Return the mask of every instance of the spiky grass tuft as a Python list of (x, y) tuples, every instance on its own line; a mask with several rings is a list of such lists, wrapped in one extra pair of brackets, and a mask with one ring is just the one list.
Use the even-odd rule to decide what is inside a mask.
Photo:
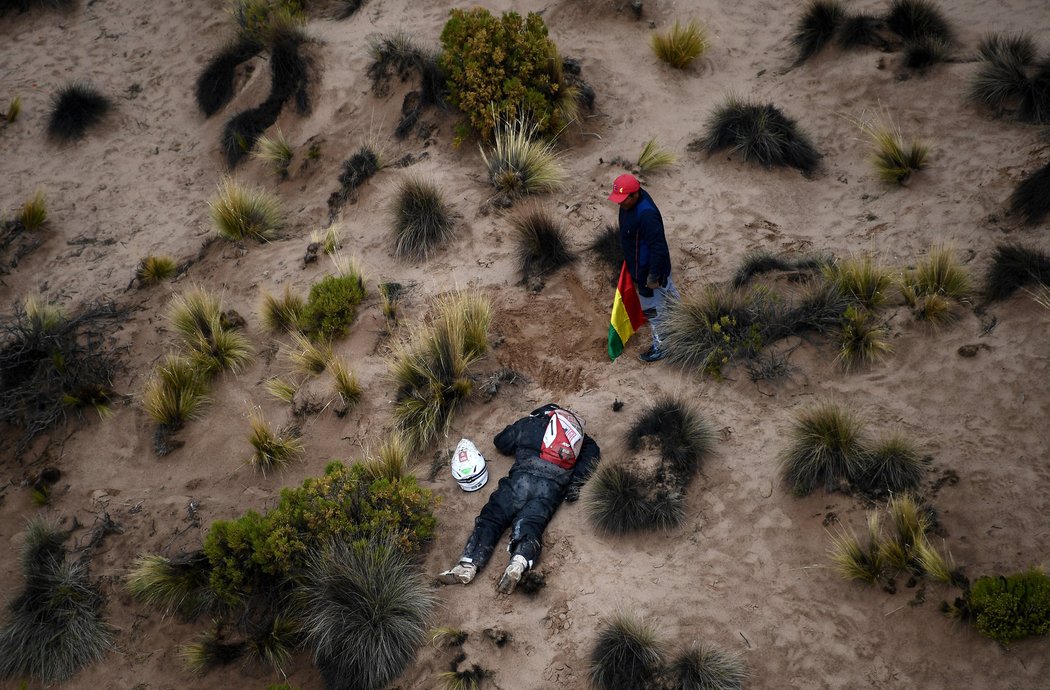
[(89, 128), (99, 124), (112, 108), (112, 101), (88, 83), (74, 82), (59, 90), (52, 98), (52, 108), (47, 130), (49, 137), (59, 142), (67, 142), (81, 139)]
[(840, 26), (844, 21), (846, 13), (844, 8), (839, 0), (809, 0), (803, 9), (803, 13), (796, 26), (792, 41), (799, 51), (797, 62), (801, 63), (815, 55), (831, 42)]
[(887, 112), (882, 112), (877, 116), (865, 121), (854, 122), (872, 145), (871, 162), (878, 178), (884, 182), (898, 184), (905, 184), (914, 172), (924, 169), (928, 164), (930, 148), (926, 143), (914, 138), (907, 142), (899, 128)]
[(357, 541), (351, 544), (337, 541), (310, 565), (302, 590), (304, 603), (303, 631), (314, 650), (315, 661), (327, 686), (377, 690), (387, 685), (407, 668), (426, 639), (427, 625), (433, 606), (433, 598), (426, 583), (415, 566), (401, 550), (389, 544)]
[(845, 310), (840, 334), (837, 358), (846, 370), (859, 366), (869, 366), (893, 350), (887, 339), (887, 330), (882, 324), (878, 323), (873, 315), (866, 310), (855, 305), (851, 305)]
[(1006, 299), (1020, 289), (1030, 285), (1050, 284), (1050, 254), (1034, 249), (1027, 248), (1017, 244), (1001, 244), (996, 247), (991, 264), (986, 272), (983, 290), (985, 296), (988, 300), (995, 301)]
[(870, 310), (876, 309), (885, 303), (894, 278), (890, 272), (869, 256), (853, 256), (837, 263), (826, 264), (823, 271), (825, 279), (833, 283), (838, 290), (852, 301)]
[(776, 255), (767, 250), (759, 249), (747, 252), (733, 278), (733, 287), (740, 287), (750, 282), (754, 276), (775, 271), (788, 271), (793, 270), (797, 267), (793, 261)]
[(194, 343), (189, 344), (189, 357), (194, 366), (203, 374), (210, 378), (227, 369), (238, 374), (252, 362), (254, 351), (249, 340), (242, 332), (221, 327), (212, 330), (210, 337), (201, 337)]
[(313, 341), (300, 332), (291, 332), (292, 348), (288, 350), (289, 361), (300, 371), (306, 374), (316, 375), (322, 373), (333, 358), (332, 348), (330, 342), (324, 339)]
[(577, 256), (568, 248), (568, 237), (560, 221), (548, 210), (539, 206), (533, 206), (515, 216), (511, 222), (515, 237), (516, 253), (522, 282), (528, 282), (541, 277), (575, 261)]
[(690, 647), (679, 654), (673, 663), (671, 668), (676, 683), (673, 687), (677, 690), (742, 690), (748, 678), (748, 673), (741, 657), (735, 653), (727, 652), (711, 645), (695, 642)]
[(362, 396), (362, 388), (356, 376), (343, 361), (334, 357), (329, 362), (327, 367), (333, 378), (336, 392), (343, 404), (343, 409), (347, 410), (357, 404)]
[(674, 152), (661, 147), (655, 138), (647, 141), (639, 155), (637, 162), (637, 166), (641, 174), (649, 174), (674, 166), (677, 162), (677, 157)]
[(489, 173), (490, 182), (498, 191), (508, 197), (513, 197), (559, 190), (568, 177), (554, 146), (553, 142), (546, 142), (536, 138), (536, 126), (521, 118), (497, 123), (495, 127), (493, 148), (487, 153), (481, 146), (481, 154)]
[(610, 463), (601, 463), (588, 483), (585, 502), (590, 521), (596, 530), (604, 534), (619, 535), (652, 527), (651, 515), (647, 483), (641, 475), (624, 464)]
[(228, 665), (242, 658), (245, 652), (245, 643), (240, 641), (231, 643), (224, 642), (217, 625), (213, 629), (200, 634), (196, 641), (179, 647), (177, 653), (190, 672), (201, 676), (212, 667)]
[(172, 297), (170, 319), (173, 327), (186, 345), (193, 346), (202, 338), (210, 338), (216, 329), (221, 328), (221, 304), (218, 297), (202, 288), (193, 288)]
[(857, 482), (864, 490), (878, 495), (897, 494), (916, 489), (927, 472), (928, 462), (911, 440), (900, 434), (895, 434), (872, 445), (867, 467)]
[(50, 685), (67, 679), (82, 667), (101, 660), (112, 647), (113, 631), (100, 616), (104, 597), (90, 578), (85, 560), (67, 561), (62, 537), (54, 525), (43, 519), (29, 521), (21, 555), (24, 588), (8, 602), (9, 616), (0, 628), (0, 678), (29, 676)]
[(400, 283), (392, 282), (383, 282), (378, 285), (378, 290), (381, 300), (381, 310), (388, 323), (392, 325), (398, 322), (400, 300), (404, 288)]
[(14, 96), (11, 100), (6, 110), (3, 114), (4, 119), (7, 124), (14, 123), (20, 115), (22, 108), (22, 100), (20, 96)]
[(264, 241), (275, 239), (285, 222), (280, 203), (277, 197), (261, 189), (251, 189), (242, 185), (232, 178), (226, 177), (220, 182), (216, 196), (210, 201), (211, 217), (218, 236), (229, 241), (241, 241), (249, 238)]
[(711, 426), (695, 407), (682, 399), (668, 395), (659, 399), (640, 416), (627, 431), (628, 448), (633, 452), (641, 450), (644, 440), (654, 436), (659, 446), (660, 456), (672, 472), (686, 481), (699, 471), (702, 462), (713, 450), (715, 434)]
[(285, 668), (291, 660), (293, 653), (300, 645), (301, 632), (299, 622), (291, 616), (284, 614), (277, 614), (262, 629), (247, 639), (245, 643), (245, 655), (248, 662), (256, 661), (264, 663), (278, 673), (283, 674)]
[(197, 417), (202, 407), (208, 402), (206, 380), (186, 357), (169, 355), (163, 364), (158, 367), (147, 384), (143, 399), (143, 404), (147, 412), (158, 424), (171, 429), (177, 429), (187, 421)]
[(31, 293), (24, 299), (23, 308), (27, 324), (32, 331), (42, 334), (53, 333), (61, 328), (68, 318), (62, 308), (47, 301), (41, 294)]
[(929, 0), (892, 0), (885, 21), (888, 28), (902, 38), (905, 42), (917, 40), (926, 37), (937, 38), (950, 45), (953, 37), (953, 32), (949, 23), (937, 5)]
[(231, 100), (234, 94), (234, 84), (237, 67), (262, 51), (262, 45), (254, 39), (242, 38), (224, 46), (218, 53), (211, 58), (198, 78), (195, 87), (196, 104), (207, 118), (217, 112)]
[(663, 664), (664, 653), (663, 646), (658, 639), (655, 625), (640, 619), (631, 612), (622, 611), (614, 614), (600, 627), (595, 645), (591, 653), (589, 674), (591, 683), (600, 690), (617, 690), (646, 687), (658, 675)]
[(910, 40), (904, 42), (902, 63), (905, 68), (919, 70), (924, 70), (936, 64), (948, 61), (950, 54), (951, 43), (942, 38), (929, 35)]
[(277, 297), (267, 292), (263, 293), (260, 312), (263, 323), (267, 330), (274, 332), (291, 332), (299, 330), (303, 325), (303, 316), (305, 308), (305, 302), (302, 297), (292, 292), (286, 284), (283, 296)]
[(282, 179), (287, 177), (289, 168), (294, 152), (283, 132), (278, 127), (272, 136), (263, 136), (258, 139), (252, 154), (254, 158), (268, 165), (275, 174)]
[(831, 537), (831, 545), (828, 550), (828, 555), (836, 571), (847, 580), (857, 580), (871, 584), (877, 583), (885, 572), (885, 565), (880, 548), (881, 533), (877, 511), (870, 511), (868, 518), (868, 542), (865, 547), (853, 531), (845, 528), (840, 528), (837, 533), (829, 533)]
[(177, 270), (177, 266), (174, 260), (169, 256), (151, 254), (142, 258), (136, 271), (136, 278), (142, 286), (153, 286), (174, 276)]
[(391, 364), (391, 374), (398, 387), (398, 401), (394, 410), (395, 423), (413, 450), (423, 449), (440, 434), (447, 434), (453, 415), (473, 390), (474, 384), (469, 375), (470, 366), (488, 351), (488, 331), (491, 320), (491, 304), (478, 292), (469, 291), (451, 294), (437, 301), (431, 325), (417, 331), (409, 342), (399, 347)]
[(603, 266), (607, 268), (611, 284), (616, 285), (624, 259), (617, 229), (609, 224), (596, 231), (591, 242), (586, 249), (597, 256)]
[(946, 245), (933, 245), (929, 251), (925, 260), (919, 262), (915, 272), (913, 284), (918, 295), (941, 295), (954, 300), (963, 300), (971, 294), (971, 281), (967, 272), (951, 247)]
[(844, 49), (853, 49), (866, 46), (876, 47), (883, 45), (884, 41), (879, 34), (879, 30), (883, 23), (881, 18), (865, 14), (849, 14), (842, 19), (837, 32), (837, 44)]
[(298, 386), (291, 382), (286, 381), (278, 377), (273, 377), (265, 381), (263, 385), (267, 392), (279, 401), (291, 404), (294, 400), (295, 396), (298, 391)]
[(890, 499), (887, 505), (891, 528), (889, 536), (880, 543), (880, 552), (887, 565), (902, 570), (918, 570), (916, 545), (925, 540), (925, 535), (929, 528), (929, 520), (912, 496), (908, 494), (901, 494)]
[(677, 69), (685, 69), (697, 58), (706, 52), (708, 45), (705, 29), (699, 22), (694, 20), (684, 25), (676, 20), (673, 26), (665, 32), (654, 32), (651, 37), (650, 44), (654, 53), (660, 60)]
[(958, 579), (958, 568), (953, 559), (950, 552), (945, 547), (945, 553), (942, 553), (928, 541), (924, 538), (914, 545), (914, 551), (917, 563), (923, 572), (929, 577), (944, 584), (955, 585)]
[(330, 256), (335, 254), (339, 250), (342, 245), (343, 227), (341, 223), (331, 223), (328, 227), (322, 230), (315, 230), (311, 232), (310, 241), (319, 245), (323, 253)]
[(15, 218), (26, 231), (32, 232), (40, 229), (48, 219), (46, 197), (42, 190), (38, 190), (31, 198), (26, 201), (20, 209)]
[(714, 110), (706, 123), (704, 135), (690, 146), (714, 153), (726, 149), (740, 153), (745, 161), (756, 162), (767, 168), (778, 167), (793, 167), (808, 175), (815, 171), (821, 157), (794, 119), (788, 117), (778, 108), (770, 104), (751, 103), (732, 96)]
[(171, 323), (183, 341), (188, 356), (195, 369), (202, 375), (209, 378), (226, 369), (239, 372), (251, 362), (253, 351), (249, 340), (240, 332), (224, 326), (223, 315), (219, 299), (204, 289), (196, 288), (172, 297)]
[(434, 251), (443, 247), (453, 238), (455, 226), (451, 211), (441, 191), (434, 183), (412, 175), (401, 181), (390, 208), (394, 239), (395, 256), (426, 260)]
[(1034, 41), (1031, 36), (1025, 33), (1012, 34), (994, 33), (982, 37), (978, 49), (979, 56), (984, 60), (993, 61), (1003, 58), (1008, 58), (1024, 66), (1033, 64), (1037, 57), (1037, 49)]
[[(1042, 222), (1050, 212), (1050, 161), (1043, 166), (1027, 177), (1019, 184), (1011, 195), (1009, 201), (1011, 211), (1021, 216), (1027, 225), (1036, 225)], [(1048, 100), (1050, 100), (1050, 79), (1048, 79)]]
[(254, 407), (249, 414), (249, 423), (251, 431), (249, 441), (254, 450), (248, 461), (249, 464), (257, 468), (265, 475), (269, 470), (282, 468), (290, 462), (301, 457), (305, 450), (302, 443), (296, 435), (280, 431), (275, 431), (262, 416), (260, 409)]
[(135, 560), (129, 571), (126, 582), (127, 591), (137, 600), (161, 611), (166, 615), (176, 613), (187, 618), (193, 618), (211, 605), (212, 601), (208, 588), (210, 567), (206, 556), (201, 551), (189, 556), (174, 560), (155, 554), (141, 556)]
[(392, 481), (397, 480), (409, 475), (411, 470), (411, 446), (401, 433), (393, 433), (382, 442), (374, 454), (370, 454), (365, 464), (366, 471), (375, 479), (383, 478)]
[(781, 468), (785, 482), (796, 495), (806, 495), (815, 487), (822, 485), (832, 490), (840, 480), (851, 481), (860, 475), (866, 463), (867, 451), (861, 437), (862, 424), (854, 414), (829, 402), (824, 402), (799, 414), (789, 432), (790, 446), (781, 454)]

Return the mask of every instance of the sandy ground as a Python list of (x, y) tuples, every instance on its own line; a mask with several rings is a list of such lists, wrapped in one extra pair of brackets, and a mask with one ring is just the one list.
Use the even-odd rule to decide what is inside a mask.
[[(590, 256), (552, 278), (538, 295), (517, 284), (506, 215), (479, 212), (490, 193), (476, 146), (451, 147), (454, 115), (426, 114), (436, 127), (432, 141), (392, 138), (406, 84), (380, 99), (369, 91), (367, 36), (403, 28), (434, 45), (452, 3), (372, 0), (348, 21), (311, 20), (322, 70), (310, 116), (284, 111), (278, 125), (298, 148), (290, 179), (279, 182), (257, 161), (243, 163), (236, 177), (275, 191), (289, 212), (290, 226), (279, 241), (240, 248), (211, 239), (207, 203), (225, 169), (216, 146), (225, 119), (262, 99), (269, 75), (261, 58), (232, 103), (209, 120), (198, 114), (191, 92), (201, 67), (231, 32), (220, 0), (156, 3), (92, 0), (69, 14), (0, 17), (0, 98), (23, 97), (23, 117), (0, 131), (0, 210), (14, 210), (39, 187), (47, 193), (50, 217), (44, 245), (0, 281), (0, 301), (5, 309), (33, 290), (69, 307), (97, 297), (113, 298), (135, 309), (115, 338), (131, 350), (117, 388), (131, 397), (111, 418), (55, 431), (55, 443), (15, 459), (10, 429), (0, 439), (1, 592), (10, 597), (20, 585), (16, 555), (25, 519), (37, 513), (22, 480), (48, 464), (65, 473), (49, 512), (89, 527), (105, 512), (124, 527), (92, 554), (93, 574), (102, 577), (119, 649), (62, 688), (260, 688), (278, 680), (265, 668), (223, 669), (197, 679), (182, 668), (175, 649), (204, 627), (168, 621), (132, 602), (120, 585), (134, 556), (196, 549), (210, 522), (273, 506), (280, 488), (319, 474), (330, 458), (354, 459), (389, 427), (393, 387), (385, 377), (389, 344), (374, 290), (337, 352), (350, 362), (365, 388), (365, 402), (342, 421), (328, 411), (305, 420), (306, 462), (265, 478), (247, 467), (247, 407), (258, 404), (273, 423), (290, 422), (291, 412), (266, 394), (260, 382), (287, 369), (258, 320), (260, 293), (290, 287), (302, 293), (328, 269), (323, 261), (303, 268), (308, 233), (325, 225), (341, 161), (373, 136), (392, 158), (428, 152), (426, 160), (406, 170), (383, 169), (339, 215), (346, 228), (345, 250), (358, 258), (371, 284), (392, 279), (406, 284), (405, 325), (421, 317), (431, 296), (454, 287), (477, 286), (494, 299), (498, 345), (482, 365), (483, 373), (510, 366), (527, 378), (465, 408), (439, 451), (468, 435), (492, 461), (493, 481), (510, 467), (491, 447), (492, 435), (537, 404), (553, 400), (580, 410), (608, 461), (626, 456), (623, 430), (657, 396), (671, 391), (693, 401), (720, 432), (716, 453), (690, 488), (686, 523), (674, 532), (617, 539), (596, 536), (581, 504), (563, 506), (550, 528), (540, 568), (549, 583), (538, 595), (498, 598), (493, 590), (502, 556), (469, 588), (442, 589), (435, 623), (469, 630), (467, 661), (493, 670), (488, 688), (585, 688), (589, 649), (602, 617), (624, 607), (652, 617), (676, 647), (703, 640), (743, 654), (755, 688), (1050, 688), (1046, 641), (1028, 641), (1005, 648), (938, 614), (937, 605), (957, 592), (932, 584), (917, 607), (911, 588), (892, 595), (843, 581), (826, 567), (826, 516), (860, 527), (865, 505), (839, 493), (795, 499), (778, 484), (775, 460), (794, 413), (825, 398), (854, 407), (874, 434), (902, 430), (934, 458), (927, 488), (949, 469), (960, 478), (935, 496), (952, 554), (971, 577), (1049, 564), (1048, 314), (1023, 295), (934, 331), (900, 308), (889, 321), (895, 354), (867, 371), (843, 373), (828, 343), (805, 344), (791, 356), (797, 372), (784, 384), (755, 386), (741, 370), (720, 382), (636, 359), (642, 337), (613, 365), (604, 350), (611, 293), (604, 270)], [(614, 2), (528, 0), (515, 9), (541, 11), (562, 54), (579, 58), (597, 93), (597, 110), (560, 138), (572, 182), (542, 201), (563, 218), (578, 249), (616, 217), (604, 194), (617, 169), (602, 161), (635, 155), (651, 136), (682, 155), (678, 167), (645, 180), (666, 221), (676, 282), (684, 292), (727, 279), (751, 249), (872, 252), (888, 265), (907, 266), (936, 242), (952, 243), (979, 277), (997, 243), (1012, 239), (1047, 250), (1046, 225), (1024, 229), (1005, 214), (1005, 200), (1018, 181), (1050, 156), (1040, 129), (993, 118), (964, 98), (977, 41), (984, 32), (1027, 30), (1049, 51), (1050, 17), (1044, 0), (942, 2), (959, 33), (958, 61), (906, 79), (892, 53), (829, 51), (790, 71), (794, 3), (647, 1), (642, 22)], [(171, 295), (195, 284), (215, 290), (244, 317), (259, 355), (251, 369), (216, 384), (209, 412), (179, 435), (186, 446), (162, 459), (152, 453), (152, 426), (139, 401), (150, 369), (174, 343), (164, 315)], [(709, 112), (728, 92), (773, 102), (800, 120), (826, 158), (814, 178), (685, 153)], [(399, 262), (392, 254), (386, 209), (399, 177), (417, 172), (438, 182), (461, 217), (454, 242), (426, 263)], [(848, 119), (886, 107), (904, 129), (933, 143), (932, 165), (905, 188), (888, 188), (873, 177), (857, 129)], [(73, 77), (88, 80), (116, 100), (115, 114), (78, 144), (60, 147), (44, 139), (50, 95)], [(441, 497), (438, 534), (425, 564), (434, 573), (453, 562), (487, 493), (463, 495), (445, 475), (426, 481), (430, 456), (419, 458), (424, 483)], [(680, 73), (658, 62), (648, 48), (649, 25), (696, 17), (707, 25), (713, 46), (697, 67)], [(126, 290), (136, 262), (149, 252), (196, 260), (181, 281), (145, 290)], [(400, 688), (434, 688), (451, 655), (427, 648), (400, 680)], [(322, 685), (304, 654), (290, 669), (289, 683), (308, 690)], [(579, 319), (558, 318), (559, 337), (543, 339), (542, 321), (571, 300), (581, 312)], [(512, 635), (499, 649), (481, 631), (496, 626)], [(321, 141), (320, 161), (303, 163), (307, 141)], [(986, 344), (973, 359), (956, 354), (966, 344)], [(853, 8), (878, 12), (884, 5), (863, 0)], [(494, 12), (511, 9), (512, 2), (487, 2)]]

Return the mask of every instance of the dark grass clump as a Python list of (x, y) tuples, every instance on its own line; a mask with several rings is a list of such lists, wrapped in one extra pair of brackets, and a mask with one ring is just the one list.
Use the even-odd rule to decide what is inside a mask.
[(792, 40), (799, 52), (797, 63), (804, 62), (819, 52), (831, 42), (845, 17), (845, 11), (839, 0), (809, 0), (806, 4), (801, 17), (797, 23)]
[(231, 100), (234, 94), (234, 80), (237, 67), (261, 52), (262, 46), (251, 37), (242, 37), (223, 48), (209, 61), (197, 80), (195, 90), (196, 103), (206, 118), (216, 113)]
[(821, 281), (806, 291), (786, 313), (782, 327), (786, 334), (796, 335), (808, 332), (824, 334), (835, 331), (840, 325), (843, 315), (850, 304), (849, 298), (833, 283)]
[(610, 277), (610, 284), (616, 286), (624, 259), (622, 248), (620, 243), (618, 230), (609, 224), (595, 233), (593, 239), (586, 249), (598, 257), (602, 266), (606, 268)]
[(444, 103), (447, 94), (446, 79), (439, 62), (437, 54), (418, 45), (408, 32), (399, 31), (390, 35), (378, 38), (370, 46), (373, 61), (369, 67), (368, 74), (373, 81), (372, 88), (376, 95), (385, 95), (389, 90), (389, 82), (394, 74), (403, 82), (408, 80), (414, 71), (419, 77), (419, 92), (422, 105), (439, 105)]
[(794, 258), (790, 258), (776, 255), (766, 249), (758, 249), (747, 252), (733, 278), (733, 286), (739, 288), (750, 282), (755, 276), (773, 272), (792, 272), (796, 274), (793, 278), (802, 278), (801, 274), (819, 272), (831, 261), (825, 257), (804, 255)]
[(885, 25), (880, 17), (864, 14), (851, 14), (844, 17), (840, 22), (837, 33), (837, 44), (844, 49), (855, 49), (861, 47), (883, 47), (885, 42), (880, 33), (880, 29)]
[(1036, 225), (1042, 222), (1050, 212), (1050, 161), (1023, 180), (1012, 193), (1009, 200), (1011, 211), (1023, 217), (1025, 223), (1029, 225)]
[(112, 110), (113, 102), (94, 87), (84, 82), (74, 82), (59, 90), (52, 98), (52, 109), (47, 129), (48, 136), (56, 141), (67, 142), (81, 139), (89, 128), (98, 124)]
[(979, 49), (981, 64), (971, 84), (969, 97), (1000, 113), (1012, 107), (1020, 120), (1041, 123), (1050, 122), (1050, 58), (1037, 62), (1036, 48), (1033, 40), (1027, 35), (992, 34), (982, 39)]
[(522, 282), (529, 283), (575, 261), (577, 257), (567, 246), (567, 234), (559, 221), (547, 210), (542, 207), (534, 206), (515, 216), (511, 222), (515, 238), (517, 260)]
[(380, 156), (374, 147), (367, 145), (361, 147), (358, 152), (343, 162), (341, 172), (339, 176), (340, 189), (332, 193), (328, 200), (329, 214), (332, 219), (348, 201), (355, 204), (357, 197), (357, 190), (366, 181), (375, 175), (382, 167)]
[(135, 599), (161, 611), (166, 615), (175, 613), (190, 620), (214, 605), (215, 601), (208, 590), (209, 566), (207, 558), (201, 550), (187, 555), (170, 558), (154, 554), (141, 556), (131, 565), (126, 582), (126, 589)]
[(773, 104), (758, 104), (731, 97), (716, 109), (708, 119), (704, 135), (689, 146), (694, 149), (703, 150), (710, 154), (727, 149), (741, 154), (745, 161), (756, 162), (767, 168), (778, 167), (793, 167), (808, 175), (815, 171), (821, 156), (814, 148), (809, 138), (798, 126), (795, 120), (787, 116)]
[(936, 64), (947, 61), (949, 55), (950, 43), (938, 36), (925, 35), (905, 42), (903, 52), (902, 65), (909, 69), (924, 70)]
[(586, 502), (590, 521), (597, 531), (604, 534), (619, 535), (652, 527), (649, 496), (649, 482), (638, 473), (624, 464), (601, 463), (588, 483)]
[(929, 0), (892, 0), (885, 21), (888, 28), (900, 37), (906, 43), (927, 37), (939, 39), (950, 46), (953, 38), (953, 32), (948, 21), (937, 5)]
[(234, 169), (243, 158), (249, 154), (265, 131), (277, 121), (283, 106), (283, 100), (272, 95), (259, 106), (251, 108), (231, 117), (224, 127), (220, 140), (220, 149), (229, 168)]
[(749, 675), (741, 658), (737, 655), (707, 644), (694, 642), (692, 646), (678, 655), (672, 665), (672, 671), (675, 679), (674, 690), (741, 690)]
[(316, 558), (309, 568), (303, 585), (304, 605), (303, 630), (314, 651), (314, 658), (327, 687), (378, 690), (397, 678), (414, 659), (419, 648), (426, 641), (427, 625), (433, 606), (433, 598), (424, 579), (402, 551), (389, 543), (366, 541), (347, 543), (336, 541), (330, 544), (324, 556)]
[(37, 9), (44, 10), (50, 10), (67, 11), (73, 9), (77, 4), (77, 0), (0, 0), (0, 16), (13, 12), (24, 13)]
[(433, 183), (417, 177), (408, 177), (401, 182), (391, 205), (391, 214), (393, 218), (394, 248), (396, 256), (425, 260), (436, 250), (446, 245), (453, 238), (455, 226), (451, 211), (440, 189)]
[(244, 641), (238, 640), (229, 643), (220, 625), (216, 624), (212, 629), (200, 634), (194, 642), (179, 647), (178, 653), (188, 669), (195, 674), (202, 675), (214, 668), (229, 665), (243, 658), (247, 649)]
[(1023, 66), (1031, 65), (1036, 61), (1037, 55), (1036, 45), (1030, 35), (1022, 33), (1012, 35), (999, 33), (995, 33), (982, 37), (978, 49), (979, 56), (984, 60), (991, 61), (1006, 58)]
[(827, 401), (799, 414), (789, 433), (790, 446), (781, 454), (781, 468), (785, 482), (797, 496), (807, 495), (815, 487), (823, 485), (829, 490), (834, 490), (842, 480), (850, 482), (860, 476), (868, 461), (868, 451), (861, 437), (861, 422), (852, 413)]
[(902, 493), (917, 488), (928, 470), (929, 462), (919, 451), (913, 442), (901, 435), (895, 435), (873, 445), (865, 467), (856, 480), (856, 485), (867, 493), (878, 496)]
[(305, 51), (308, 38), (300, 25), (293, 23), (287, 23), (276, 25), (271, 33), (268, 49), (270, 53), (271, 87), (270, 99), (278, 100), (283, 104), (291, 100), (300, 114), (308, 114), (311, 106), (309, 93), (311, 70), (311, 62)]
[(1027, 285), (1050, 284), (1050, 255), (1041, 251), (1027, 248), (1014, 244), (1005, 244), (997, 246), (985, 278), (984, 295), (991, 302), (1005, 299)]
[(15, 454), (21, 453), (31, 441), (73, 413), (79, 418), (84, 405), (102, 409), (117, 395), (113, 388), (114, 377), (122, 367), (120, 353), (107, 347), (108, 337), (126, 317), (128, 311), (108, 302), (90, 303), (72, 315), (66, 315), (56, 308), (37, 299), (28, 299), (11, 314), (0, 318), (0, 422), (21, 430), (21, 434), (8, 437)]
[(615, 614), (601, 628), (590, 656), (590, 682), (600, 690), (637, 690), (648, 686), (659, 674), (663, 663), (663, 648), (657, 637), (655, 626), (639, 619), (627, 611)]
[(41, 520), (29, 522), (22, 552), (22, 570), (25, 581), (23, 590), (10, 600), (6, 620), (0, 628), (0, 678), (28, 676), (48, 684), (66, 680), (82, 667), (98, 661), (111, 649), (113, 632), (101, 617), (103, 595), (91, 581), (85, 561), (67, 561), (62, 536), (55, 527)]
[(682, 479), (687, 480), (698, 471), (703, 460), (712, 452), (714, 441), (714, 432), (710, 425), (693, 406), (672, 396), (665, 396), (657, 401), (634, 422), (627, 432), (628, 448), (634, 452), (641, 450), (643, 442), (648, 438), (653, 438), (657, 441), (662, 462), (667, 464), (669, 470)]
[(892, 350), (887, 340), (887, 330), (875, 317), (872, 313), (855, 305), (850, 305), (844, 313), (839, 338), (839, 349), (837, 358), (847, 371), (859, 366), (867, 366), (877, 361)]

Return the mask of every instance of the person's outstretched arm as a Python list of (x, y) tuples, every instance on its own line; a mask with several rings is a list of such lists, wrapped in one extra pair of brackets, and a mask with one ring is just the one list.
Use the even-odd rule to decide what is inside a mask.
[(565, 500), (571, 502), (578, 499), (583, 486), (596, 468), (600, 460), (600, 449), (598, 445), (589, 435), (585, 435), (579, 458), (574, 468), (572, 479), (566, 492)]

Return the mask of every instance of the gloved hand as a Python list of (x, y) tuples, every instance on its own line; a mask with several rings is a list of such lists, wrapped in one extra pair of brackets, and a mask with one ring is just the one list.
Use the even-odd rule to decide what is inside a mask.
[(646, 282), (646, 287), (651, 289), (662, 288), (666, 286), (667, 280), (667, 276), (659, 276), (649, 275)]
[(571, 503), (576, 501), (580, 498), (581, 487), (578, 485), (571, 485), (568, 489), (565, 495), (564, 500)]

